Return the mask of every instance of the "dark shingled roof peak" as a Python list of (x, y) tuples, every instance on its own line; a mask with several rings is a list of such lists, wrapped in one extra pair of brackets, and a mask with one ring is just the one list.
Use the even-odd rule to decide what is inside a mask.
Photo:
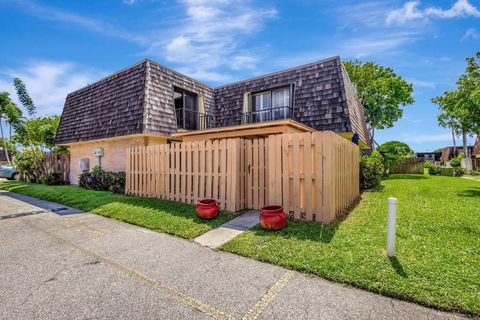
[(339, 56), (335, 56), (303, 65), (224, 85), (215, 88), (160, 64), (149, 59), (145, 59), (71, 93), (67, 96), (56, 138), (56, 144), (62, 144), (136, 134), (150, 134), (169, 135), (177, 131), (176, 118), (173, 97), (173, 87), (179, 87), (203, 96), (205, 111), (216, 116), (216, 127), (239, 124), (243, 107), (244, 92), (256, 91), (290, 83), (295, 83), (295, 120), (318, 130), (332, 130), (338, 132), (357, 132), (363, 141), (369, 143), (369, 136), (365, 124), (363, 108), (344, 69)]

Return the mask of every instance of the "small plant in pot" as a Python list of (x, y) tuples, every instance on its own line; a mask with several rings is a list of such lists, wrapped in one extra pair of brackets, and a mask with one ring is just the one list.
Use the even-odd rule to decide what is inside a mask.
[(260, 220), (260, 224), (263, 229), (268, 230), (279, 230), (285, 227), (287, 223), (287, 216), (283, 209), (283, 207), (279, 205), (269, 205), (261, 208)]
[(214, 199), (204, 199), (197, 202), (196, 212), (198, 216), (204, 219), (211, 219), (215, 218), (218, 214), (219, 210), (219, 207), (216, 200)]

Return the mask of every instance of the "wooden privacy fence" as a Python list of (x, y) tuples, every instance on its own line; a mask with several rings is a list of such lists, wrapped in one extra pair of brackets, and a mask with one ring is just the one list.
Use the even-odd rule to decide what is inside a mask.
[(127, 152), (127, 170), (126, 193), (134, 195), (194, 203), (203, 198), (215, 198), (223, 210), (236, 211), (246, 209), (259, 209), (266, 204), (280, 204), (296, 219), (323, 222), (331, 222), (359, 197), (359, 172), (360, 150), (357, 146), (332, 132), (317, 132), (313, 133), (296, 133), (276, 135), (257, 139), (243, 139), (239, 138), (208, 141), (188, 142), (129, 148)]
[(69, 182), (70, 158), (70, 154), (61, 154), (46, 152), (44, 152), (43, 157), (43, 163), (45, 170), (46, 174), (60, 174), (64, 182)]
[(418, 158), (411, 158), (405, 159), (403, 163), (401, 165), (393, 166), (391, 167), (389, 171), (390, 173), (399, 174), (424, 174), (424, 164), (425, 160), (421, 157), (416, 157)]

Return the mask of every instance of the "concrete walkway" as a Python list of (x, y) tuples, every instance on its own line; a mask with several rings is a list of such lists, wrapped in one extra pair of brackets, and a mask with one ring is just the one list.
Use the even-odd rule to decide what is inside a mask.
[(462, 319), (460, 315), (442, 312), (337, 284), (231, 254), (216, 251), (182, 239), (109, 219), (68, 209), (56, 210), (64, 206), (0, 191), (0, 216), (9, 217), (0, 221), (0, 319), (230, 319)]
[(194, 239), (194, 243), (195, 242), (201, 245), (209, 247), (213, 249), (220, 247), (223, 244), (231, 240), (247, 230), (253, 227), (259, 223), (259, 218), (260, 212), (256, 211), (250, 211), (243, 214), (212, 230), (201, 235)]

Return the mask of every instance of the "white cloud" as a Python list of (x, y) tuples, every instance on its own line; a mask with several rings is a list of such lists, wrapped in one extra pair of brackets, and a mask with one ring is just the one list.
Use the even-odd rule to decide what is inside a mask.
[(409, 44), (414, 42), (418, 34), (415, 32), (397, 32), (391, 33), (379, 34), (369, 34), (365, 36), (355, 37), (342, 41), (338, 46), (337, 52), (338, 52), (344, 56), (357, 58), (361, 58), (369, 56), (377, 56), (392, 53)]
[(403, 24), (411, 20), (424, 19), (424, 13), (417, 9), (421, 1), (411, 1), (404, 4), (402, 8), (393, 10), (388, 13), (386, 17), (386, 22), (388, 26), (395, 23), (399, 24)]
[(462, 35), (461, 41), (465, 41), (471, 39), (476, 39), (480, 37), (480, 33), (477, 29), (473, 28), (469, 28), (469, 30), (468, 28), (463, 36)]
[[(166, 41), (161, 40), (154, 43), (147, 52), (162, 56), (168, 60), (190, 69), (194, 69), (197, 74), (211, 75), (213, 69), (223, 67), (229, 69), (254, 68), (257, 61), (257, 56), (252, 54), (239, 54), (238, 50), (241, 43), (251, 35), (259, 32), (267, 21), (275, 17), (277, 13), (275, 9), (252, 6), (246, 1), (232, 0), (218, 0), (214, 1), (194, 0), (184, 0), (180, 3), (184, 6), (186, 16), (178, 25), (167, 33), (169, 36)], [(255, 51), (256, 47), (252, 47), (250, 51)]]
[(438, 133), (436, 134), (427, 134), (423, 135), (413, 134), (404, 135), (404, 139), (406, 142), (417, 143), (419, 144), (429, 142), (448, 142), (452, 140), (452, 138), (451, 134), (445, 133)]
[(11, 93), (12, 98), (16, 99), (16, 95), (13, 86), (13, 78), (18, 77), (23, 80), (31, 96), (37, 107), (38, 113), (40, 115), (60, 114), (62, 110), (67, 94), (85, 86), (97, 80), (106, 73), (100, 72), (89, 69), (85, 70), (79, 66), (69, 62), (37, 61), (32, 61), (20, 69), (6, 69), (0, 71), (0, 91), (7, 91)]
[(112, 25), (99, 20), (69, 12), (56, 7), (44, 5), (45, 4), (40, 5), (30, 0), (10, 0), (14, 3), (18, 5), (18, 7), (36, 17), (45, 20), (62, 22), (71, 25), (76, 25), (107, 36), (119, 38), (138, 43), (139, 44), (143, 44), (147, 43), (147, 38), (142, 35), (123, 30)]
[(255, 69), (258, 58), (259, 57), (247, 54), (240, 54), (238, 55), (233, 57), (231, 64), (231, 68), (235, 70), (239, 70), (246, 69), (252, 70)]
[(449, 9), (446, 10), (436, 7), (425, 8), (425, 14), (428, 16), (435, 16), (441, 18), (445, 18), (464, 17), (469, 16), (476, 17), (480, 17), (480, 11), (474, 6), (467, 1), (469, 0), (457, 0), (453, 6)]
[(422, 20), (426, 21), (430, 17), (441, 18), (448, 19), (446, 18), (469, 17), (480, 17), (480, 11), (473, 5), (468, 2), (468, 0), (458, 0), (448, 9), (444, 9), (437, 7), (428, 7), (423, 10), (419, 8), (420, 4), (420, 1), (410, 1), (405, 3), (402, 8), (395, 9), (387, 13), (385, 21), (387, 25), (394, 25), (392, 24), (402, 25), (408, 22)]

